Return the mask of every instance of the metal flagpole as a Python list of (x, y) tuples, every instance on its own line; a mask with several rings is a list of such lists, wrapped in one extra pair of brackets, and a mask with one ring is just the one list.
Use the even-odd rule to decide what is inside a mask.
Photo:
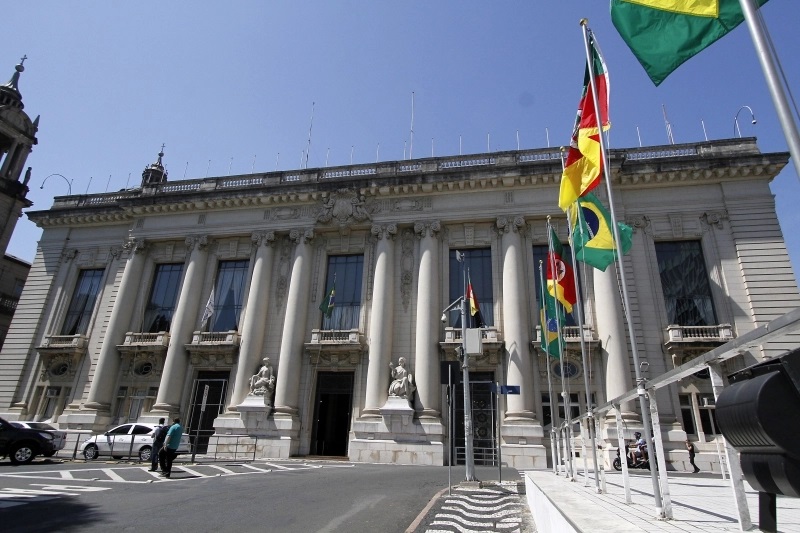
[(757, 12), (757, 8), (752, 0), (739, 0), (745, 20), (748, 26), (774, 105), (785, 136), (798, 179), (800, 179), (800, 136), (785, 94), (784, 88), (777, 71), (774, 51), (770, 48), (766, 34), (766, 30)]
[[(565, 456), (567, 467), (567, 473), (569, 478), (574, 480), (574, 474), (571, 449), (572, 445), (570, 437), (570, 418), (571, 410), (569, 394), (567, 393), (564, 363), (565, 353), (559, 313), (556, 311), (556, 321), (558, 333), (559, 361), (559, 365), (561, 377), (562, 395), (564, 400), (565, 448)], [(558, 272), (555, 262), (555, 258), (553, 254), (552, 227), (550, 221), (550, 216), (548, 216), (547, 223), (550, 267), (554, 277), (553, 282), (554, 286), (553, 288), (556, 308), (561, 305), (558, 299), (558, 281), (556, 278)]]
[[(551, 451), (555, 472), (558, 475), (558, 467), (555, 440), (555, 430), (557, 423), (558, 416), (553, 404), (555, 399), (553, 389), (550, 365), (550, 353), (545, 349), (547, 373), (548, 389), (550, 400), (551, 422)], [(540, 259), (539, 264), (540, 292), (542, 299), (541, 303), (543, 310), (545, 319), (544, 324), (541, 324), (541, 334), (547, 346), (549, 345), (546, 340), (547, 314), (545, 302), (545, 288), (543, 270), (543, 263)]]
[[(578, 276), (574, 276), (575, 286), (577, 298), (577, 313), (582, 359), (582, 367), (587, 406), (587, 430), (591, 438), (592, 434), (590, 427), (594, 422), (593, 407), (588, 375), (587, 356), (587, 352), (586, 345), (583, 333), (584, 320), (582, 310), (582, 305), (583, 300), (581, 294)], [(596, 446), (593, 437), (591, 443), (593, 460), (595, 467), (595, 485), (598, 493), (601, 493), (600, 489), (598, 476), (599, 468)], [(573, 230), (569, 215), (567, 215), (567, 222), (569, 230), (571, 255), (573, 268), (577, 266), (574, 243), (571, 238)], [(576, 215), (578, 215), (577, 210), (580, 209), (580, 205), (575, 205)], [(580, 225), (580, 230), (583, 231), (583, 225)]]
[[(630, 312), (630, 304), (625, 271), (623, 265), (621, 253), (615, 253), (621, 285), (624, 310), (630, 339), (631, 351), (634, 367), (638, 397), (643, 425), (646, 430), (656, 431), (660, 428), (652, 428), (648, 403), (645, 388), (645, 381), (642, 376), (637, 346), (636, 337)], [(582, 19), (580, 23), (584, 39), (586, 58), (590, 73), (589, 77), (592, 90), (593, 102), (598, 123), (600, 149), (612, 223), (612, 228), (615, 244), (620, 242), (619, 228), (616, 219), (612, 190), (608, 155), (602, 128), (596, 83), (593, 73), (593, 57), (590, 46), (590, 32), (587, 19)], [(658, 472), (654, 467), (650, 471), (656, 509), (657, 518), (664, 518), (665, 514), (661, 494)], [(646, 441), (648, 454), (651, 459), (655, 458), (652, 441), (646, 434)]]

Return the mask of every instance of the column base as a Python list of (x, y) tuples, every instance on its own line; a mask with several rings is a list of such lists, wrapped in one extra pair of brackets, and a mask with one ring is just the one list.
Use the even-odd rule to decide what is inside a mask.
[(109, 412), (110, 410), (110, 403), (92, 402), (87, 402), (82, 405), (83, 410), (91, 410)]
[(426, 465), (444, 466), (444, 427), (440, 420), (423, 420), (415, 419), (413, 410), (405, 399), (391, 397), (380, 411), (380, 416), (363, 416), (353, 422), (353, 438), (350, 442), (348, 448), (349, 459), (354, 462)]
[(501, 451), (503, 464), (519, 469), (538, 469), (547, 468), (547, 446), (549, 446), (549, 438), (545, 443), (543, 427), (540, 422), (530, 417), (522, 417), (517, 413), (508, 413), (501, 426)]

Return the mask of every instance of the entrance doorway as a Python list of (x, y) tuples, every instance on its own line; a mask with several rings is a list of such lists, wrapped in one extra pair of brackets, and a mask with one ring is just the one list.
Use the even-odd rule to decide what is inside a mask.
[[(474, 465), (496, 465), (497, 458), (496, 441), (496, 414), (495, 395), (490, 391), (495, 375), (491, 372), (470, 372), (470, 391), (472, 407)], [(451, 444), (451, 452), (456, 464), (465, 464), (465, 445), (463, 387), (463, 383), (459, 383), (454, 386), (454, 423), (455, 427)]]
[[(199, 371), (197, 377), (194, 381), (192, 390), (189, 416), (186, 425), (186, 432), (189, 436), (197, 453), (201, 454), (207, 452), (210, 437), (214, 432), (213, 420), (223, 413), (229, 375), (229, 371)], [(208, 389), (205, 410), (201, 411), (206, 385)]]
[(347, 456), (348, 438), (351, 416), (354, 377), (353, 373), (331, 372), (318, 372), (317, 380), (310, 450), (310, 455)]

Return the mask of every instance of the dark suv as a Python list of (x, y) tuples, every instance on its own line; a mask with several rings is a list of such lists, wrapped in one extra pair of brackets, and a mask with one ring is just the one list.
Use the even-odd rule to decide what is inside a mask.
[(0, 458), (7, 457), (15, 464), (26, 464), (31, 462), (36, 455), (45, 455), (56, 450), (53, 435), (47, 432), (24, 428), (16, 428), (0, 417)]

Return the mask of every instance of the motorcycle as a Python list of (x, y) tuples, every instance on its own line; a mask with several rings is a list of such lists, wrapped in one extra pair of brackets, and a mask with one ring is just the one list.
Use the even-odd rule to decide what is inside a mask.
[[(642, 456), (636, 457), (634, 453), (634, 459), (631, 458), (631, 454), (626, 454), (627, 465), (629, 469), (650, 469), (650, 463), (649, 459), (643, 451)], [(622, 470), (622, 466), (619, 447), (617, 449), (617, 455), (612, 464), (615, 470), (620, 471)], [(632, 449), (636, 449), (634, 445)]]

